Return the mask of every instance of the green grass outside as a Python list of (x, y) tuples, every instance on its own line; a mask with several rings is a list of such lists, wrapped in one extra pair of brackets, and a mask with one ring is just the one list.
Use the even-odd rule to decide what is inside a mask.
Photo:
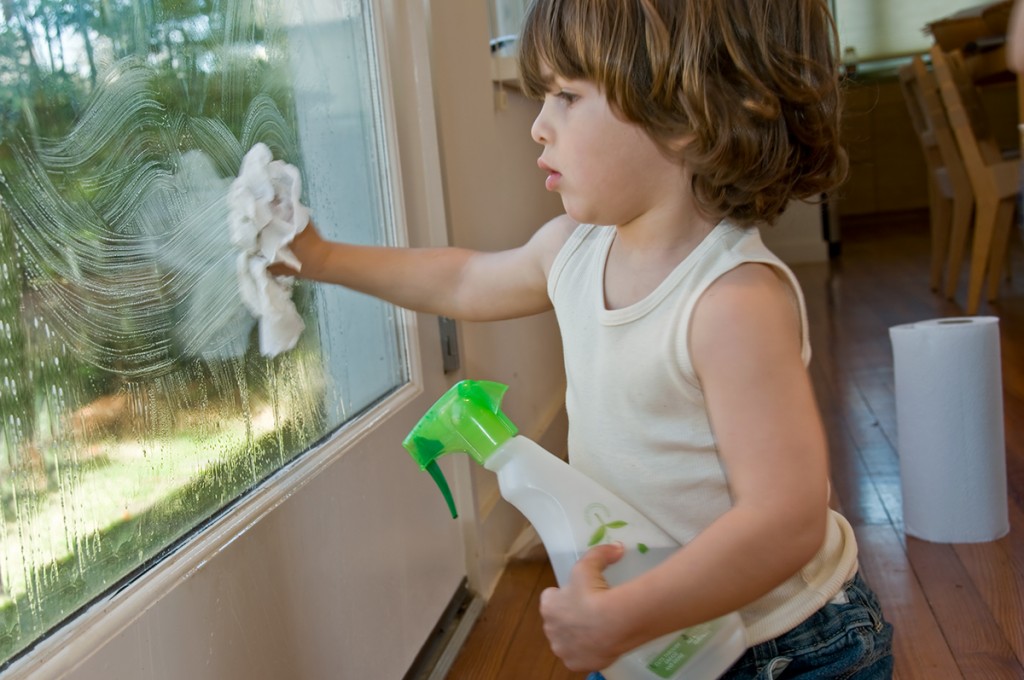
[[(65, 473), (89, 492), (79, 495), (90, 500), (90, 508), (75, 508), (107, 520), (79, 535), (73, 546), (46, 529), (46, 525), (63, 524), (66, 518), (61, 489), (31, 501), (37, 505), (20, 534), (32, 536), (24, 545), (17, 536), (5, 535), (3, 565), (22, 562), (14, 552), (27, 549), (35, 556), (51, 552), (51, 559), (32, 559), (33, 568), (4, 575), (9, 597), (0, 598), (0, 660), (1, 664), (170, 545), (279, 468), (293, 456), (308, 447), (308, 430), (287, 424), (276, 430), (252, 434), (256, 438), (248, 442), (244, 423), (238, 422), (222, 430), (215, 449), (225, 452), (210, 461), (210, 442), (182, 435), (160, 442), (160, 464), (139, 463), (138, 444), (114, 443), (105, 461), (90, 461), (79, 470)], [(123, 498), (133, 497), (133, 507), (124, 508)], [(233, 449), (225, 445), (225, 437), (236, 441)], [(64, 541), (64, 551), (51, 547)]]

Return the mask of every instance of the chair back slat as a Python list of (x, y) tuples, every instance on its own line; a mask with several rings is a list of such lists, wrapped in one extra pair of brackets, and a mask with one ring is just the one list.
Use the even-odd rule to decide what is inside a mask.
[(931, 48), (931, 58), (942, 101), (965, 164), (970, 168), (974, 165), (985, 167), (1002, 161), (1002, 153), (990, 130), (980, 96), (970, 77), (960, 52), (945, 52), (937, 46)]

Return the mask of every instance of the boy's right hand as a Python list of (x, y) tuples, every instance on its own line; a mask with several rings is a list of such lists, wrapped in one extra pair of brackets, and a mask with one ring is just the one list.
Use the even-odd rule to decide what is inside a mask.
[(315, 279), (321, 270), (326, 249), (324, 240), (316, 228), (311, 218), (305, 228), (296, 235), (288, 247), (302, 265), (301, 271), (297, 272), (286, 264), (280, 262), (270, 265), (267, 269), (268, 273), (277, 276), (293, 276), (311, 279)]

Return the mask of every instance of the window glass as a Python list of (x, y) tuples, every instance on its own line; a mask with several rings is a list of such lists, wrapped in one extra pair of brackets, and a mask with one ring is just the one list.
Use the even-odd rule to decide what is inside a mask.
[(832, 0), (845, 60), (849, 62), (883, 59), (926, 52), (934, 42), (926, 30), (928, 24), (966, 8), (979, 5), (978, 0), (916, 0), (912, 2), (894, 2), (890, 0)]
[(364, 243), (395, 242), (369, 0), (2, 0), (0, 20), (0, 436), (0, 665), (91, 600), (139, 570), (268, 476), (408, 379), (404, 334), (395, 308), (340, 288), (296, 284), (294, 298), (307, 326), (295, 349), (271, 360), (259, 355), (255, 323), (240, 301), (235, 275), (236, 254), (228, 240), (226, 191), (246, 151), (260, 141), (303, 172), (303, 197), (326, 236)]
[(492, 51), (502, 55), (510, 56), (515, 54), (515, 44), (530, 0), (487, 0), (489, 4)]

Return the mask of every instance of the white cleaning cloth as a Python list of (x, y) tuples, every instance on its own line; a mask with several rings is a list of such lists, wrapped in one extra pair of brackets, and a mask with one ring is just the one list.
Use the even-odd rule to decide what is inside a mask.
[(262, 354), (271, 357), (293, 348), (305, 326), (291, 298), (294, 278), (289, 276), (275, 276), (267, 272), (268, 265), (282, 262), (298, 272), (302, 265), (288, 247), (296, 235), (309, 223), (309, 211), (300, 201), (301, 177), (297, 167), (275, 159), (266, 144), (257, 143), (244, 156), (238, 176), (232, 183), (228, 194), (229, 224), (232, 243), (241, 250), (237, 259), (238, 284), (243, 303), (259, 321), (259, 346)]

